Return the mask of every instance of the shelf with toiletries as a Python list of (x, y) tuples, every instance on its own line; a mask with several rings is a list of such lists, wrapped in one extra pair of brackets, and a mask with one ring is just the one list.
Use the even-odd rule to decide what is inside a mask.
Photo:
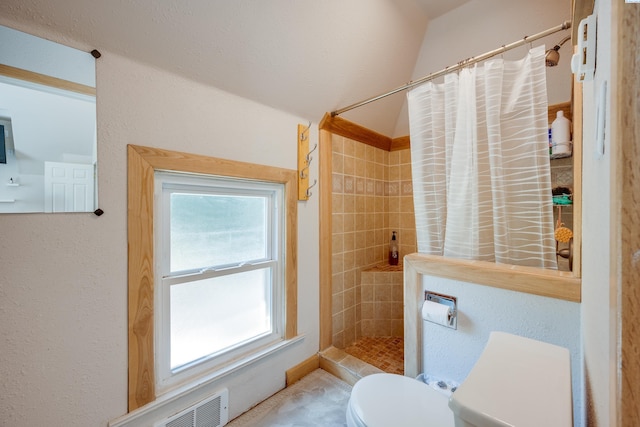
[(554, 207), (563, 208), (571, 208), (573, 205), (573, 195), (571, 189), (567, 187), (558, 186), (553, 188), (552, 193), (552, 201)]
[(556, 243), (556, 250), (558, 266), (558, 270), (563, 271), (572, 271), (573, 267), (573, 215), (574, 215), (571, 189), (564, 187), (555, 187), (553, 191), (553, 196), (554, 236)]
[(559, 157), (554, 157), (550, 156), (551, 162), (551, 166), (554, 167), (563, 166), (572, 167), (573, 165), (573, 160), (571, 156)]
[(568, 152), (562, 153), (550, 154), (550, 159), (553, 160), (561, 159), (565, 158), (569, 158), (572, 156), (572, 152), (570, 151)]
[(562, 189), (567, 187), (555, 187), (552, 193), (552, 201), (554, 206), (569, 207), (573, 205), (573, 196), (571, 190), (567, 189), (569, 191), (558, 191), (558, 189)]

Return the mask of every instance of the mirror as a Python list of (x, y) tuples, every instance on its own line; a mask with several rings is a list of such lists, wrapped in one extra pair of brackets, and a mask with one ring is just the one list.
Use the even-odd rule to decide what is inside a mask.
[(97, 206), (97, 186), (96, 171), (97, 163), (95, 59), (90, 53), (84, 52), (5, 27), (0, 26), (0, 213), (51, 212), (94, 212)]

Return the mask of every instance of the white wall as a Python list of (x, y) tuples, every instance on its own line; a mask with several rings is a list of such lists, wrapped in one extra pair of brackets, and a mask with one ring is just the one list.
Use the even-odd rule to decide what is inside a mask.
[[(588, 406), (587, 411), (590, 426), (616, 426), (616, 314), (618, 309), (616, 280), (616, 256), (613, 227), (614, 212), (619, 201), (615, 198), (615, 154), (617, 147), (611, 136), (612, 127), (611, 99), (615, 99), (615, 86), (612, 79), (611, 61), (615, 56), (612, 31), (612, 7), (610, 1), (596, 1), (595, 9), (597, 16), (597, 68), (594, 80), (583, 84), (584, 107), (583, 116), (583, 207), (582, 316), (585, 368), (585, 385)], [(597, 155), (595, 149), (596, 104), (600, 102), (600, 88), (603, 82), (607, 82), (608, 93), (605, 100), (606, 112), (605, 152), (603, 156)]]
[(568, 348), (571, 355), (574, 426), (583, 426), (583, 393), (580, 312), (580, 304), (551, 298), (440, 278), (423, 276), (423, 289), (438, 293), (457, 297), (458, 311), (457, 330), (452, 329), (429, 322), (423, 322), (423, 341), (425, 345), (423, 353), (423, 366), (426, 374), (438, 378), (462, 383), (473, 367), (485, 346), (491, 331), (504, 331)]
[[(99, 217), (92, 214), (37, 214), (0, 216), (2, 235), (0, 242), (0, 343), (0, 424), (15, 427), (40, 425), (101, 426), (127, 412), (127, 232), (126, 144), (137, 144), (293, 169), (297, 167), (296, 124), (308, 122), (309, 118), (294, 117), (103, 51), (97, 63), (98, 156), (99, 206), (106, 213)], [(298, 332), (306, 335), (303, 342), (274, 357), (265, 358), (253, 369), (226, 377), (216, 385), (229, 387), (231, 417), (236, 416), (284, 386), (284, 371), (316, 353), (318, 349), (318, 198), (313, 196), (309, 201), (298, 203), (298, 301)], [(317, 177), (317, 168), (311, 167), (312, 180)]]
[[(472, 0), (450, 12), (429, 22), (412, 77), (413, 81), (466, 59), (498, 48), (504, 45), (520, 40), (525, 36), (535, 34), (571, 20), (571, 0), (518, 1), (508, 0)], [(547, 67), (547, 88), (549, 104), (555, 104), (569, 101), (571, 97), (571, 86), (570, 63), (571, 49), (569, 41), (560, 48), (560, 61), (557, 67)], [(408, 115), (406, 101), (399, 115), (394, 134), (395, 137), (408, 135)], [(551, 48), (571, 32), (562, 31), (532, 43), (534, 47), (545, 43), (547, 49)], [(502, 54), (503, 59), (514, 60), (522, 58), (529, 48), (525, 45)]]

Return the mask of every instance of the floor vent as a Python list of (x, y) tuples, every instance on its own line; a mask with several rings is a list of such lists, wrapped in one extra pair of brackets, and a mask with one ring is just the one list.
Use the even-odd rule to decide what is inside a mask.
[(154, 427), (221, 427), (227, 424), (228, 420), (228, 389), (223, 390), (208, 398), (168, 418), (154, 424)]

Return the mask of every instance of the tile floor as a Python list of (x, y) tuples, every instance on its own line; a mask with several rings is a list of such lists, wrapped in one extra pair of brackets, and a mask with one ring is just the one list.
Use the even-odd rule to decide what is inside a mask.
[(337, 427), (346, 427), (346, 409), (352, 387), (348, 384), (322, 369), (317, 369), (297, 382), (281, 391), (230, 422), (227, 427), (308, 427), (314, 426)]
[(355, 357), (388, 373), (404, 374), (404, 341), (402, 337), (363, 337), (357, 341), (344, 349), (345, 352)]
[(346, 408), (353, 383), (364, 376), (385, 371), (402, 374), (403, 370), (403, 339), (395, 337), (363, 338), (344, 350), (331, 347), (321, 353), (321, 357), (340, 367), (341, 374), (345, 374), (351, 380), (346, 382), (331, 373), (321, 369), (317, 369), (294, 384), (286, 388), (230, 422), (227, 427), (300, 427), (311, 426), (342, 427), (346, 426)]

